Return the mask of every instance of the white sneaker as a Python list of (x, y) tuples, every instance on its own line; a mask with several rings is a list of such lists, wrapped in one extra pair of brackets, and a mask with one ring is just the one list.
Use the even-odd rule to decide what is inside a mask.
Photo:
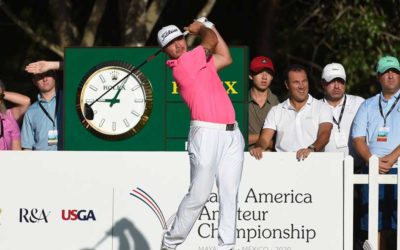
[(171, 249), (169, 248), (168, 247), (164, 245), (164, 236), (167, 231), (168, 230), (164, 230), (162, 234), (161, 245), (161, 250), (167, 250)]
[(371, 245), (368, 240), (366, 240), (363, 245), (363, 249), (366, 250), (372, 250), (373, 249)]
[(175, 248), (169, 247), (164, 244), (164, 235), (165, 235), (167, 231), (171, 229), (171, 226), (175, 218), (176, 214), (173, 214), (168, 220), (166, 224), (167, 224), (167, 228), (163, 231), (162, 236), (162, 241), (161, 250), (173, 250), (177, 248)]
[(162, 245), (161, 248), (161, 250), (175, 250), (172, 248), (170, 248), (164, 245)]
[(164, 230), (162, 234), (161, 246), (161, 250), (174, 250), (177, 248), (175, 247), (170, 247), (165, 245), (164, 240), (164, 236), (167, 232), (167, 230)]

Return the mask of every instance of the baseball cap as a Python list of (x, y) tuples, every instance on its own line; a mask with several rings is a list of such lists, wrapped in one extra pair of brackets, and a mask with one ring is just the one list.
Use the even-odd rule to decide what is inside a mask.
[(250, 64), (250, 70), (255, 73), (257, 73), (265, 69), (271, 70), (274, 75), (275, 73), (274, 66), (272, 62), (268, 57), (264, 56), (258, 56), (253, 58)]
[(159, 45), (163, 48), (164, 47), (170, 42), (174, 39), (178, 37), (183, 36), (183, 34), (179, 28), (177, 26), (173, 25), (168, 25), (159, 30), (158, 33), (157, 37)]
[(400, 72), (400, 65), (398, 60), (396, 57), (388, 56), (383, 56), (385, 57), (380, 58), (377, 65), (377, 73), (379, 73), (381, 74), (390, 69), (394, 69)]
[(333, 79), (338, 78), (342, 79), (342, 80), (346, 81), (346, 75), (345, 70), (342, 64), (338, 63), (330, 63), (325, 66), (322, 73), (322, 79), (327, 82), (331, 82)]

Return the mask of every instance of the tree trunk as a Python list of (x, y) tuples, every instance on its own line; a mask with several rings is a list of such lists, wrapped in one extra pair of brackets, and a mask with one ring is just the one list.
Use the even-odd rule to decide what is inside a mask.
[(93, 46), (95, 41), (96, 36), (99, 24), (100, 23), (104, 13), (106, 7), (107, 1), (108, 0), (96, 0), (92, 9), (92, 11), (82, 37), (81, 44), (83, 46)]
[(256, 46), (255, 44), (256, 52), (255, 50), (256, 55), (262, 55), (271, 56), (273, 49), (272, 42), (272, 38), (275, 32), (274, 28), (275, 26), (275, 15), (279, 6), (280, 2), (279, 0), (264, 0), (259, 2), (259, 9), (258, 7), (259, 12), (257, 16), (259, 17), (257, 23), (260, 25), (258, 31), (259, 32), (256, 39)]
[(7, 16), (19, 27), (34, 41), (38, 43), (42, 46), (52, 51), (61, 57), (65, 56), (64, 55), (63, 48), (62, 48), (57, 44), (55, 44), (50, 41), (46, 38), (42, 36), (36, 34), (33, 30), (28, 24), (17, 17), (8, 7), (3, 1), (0, 1), (0, 7)]
[(58, 36), (59, 43), (62, 48), (73, 45), (79, 45), (78, 38), (79, 33), (77, 28), (71, 19), (71, 13), (72, 7), (71, 0), (50, 0), (49, 3), (50, 10), (54, 21), (54, 27)]
[[(203, 17), (207, 17), (212, 10), (216, 2), (216, 0), (208, 0), (206, 4), (204, 6), (199, 12), (197, 15), (197, 18)], [(192, 46), (195, 40), (195, 36), (189, 36), (187, 40), (187, 42), (188, 46)]]
[(167, 0), (153, 0), (150, 5), (146, 13), (146, 18), (145, 22), (146, 28), (146, 35), (148, 39), (148, 37), (152, 31), (158, 19), (161, 14), (163, 9), (165, 6), (167, 2)]
[(147, 0), (119, 0), (119, 12), (122, 30), (122, 44), (125, 46), (144, 46), (147, 39), (146, 24), (146, 12)]

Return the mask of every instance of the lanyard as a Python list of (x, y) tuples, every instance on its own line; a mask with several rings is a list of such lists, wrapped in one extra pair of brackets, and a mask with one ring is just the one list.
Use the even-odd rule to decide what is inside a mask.
[(393, 104), (389, 110), (386, 114), (387, 115), (383, 115), (383, 111), (381, 101), (381, 95), (379, 95), (379, 110), (381, 115), (384, 120), (384, 127), (386, 127), (386, 120), (389, 115), (392, 111), (396, 105), (400, 98), (400, 95), (398, 96)]
[(54, 120), (43, 106), (41, 102), (40, 101), (38, 102), (40, 107), (44, 113), (49, 119), (53, 124), (53, 128), (57, 127), (55, 125), (55, 121), (57, 117), (58, 109), (59, 99), (59, 95), (60, 94), (56, 93), (56, 105), (55, 109)]
[(1, 116), (0, 114), (0, 141), (4, 142), (3, 143), (3, 147), (6, 151), (9, 147), (7, 146), (7, 142), (5, 138), (4, 129), (4, 120)]
[(341, 111), (339, 116), (339, 120), (337, 121), (333, 115), (333, 121), (338, 127), (339, 133), (340, 131), (340, 125), (343, 115), (347, 99), (347, 96), (345, 95), (343, 104), (342, 105)]
[(0, 137), (1, 139), (4, 135), (4, 119), (2, 119), (1, 115), (0, 118)]
[[(333, 121), (338, 127), (339, 133), (340, 131), (340, 125), (343, 115), (347, 99), (347, 97), (348, 96), (344, 95), (344, 99), (341, 110), (339, 117), (339, 118), (338, 122), (332, 114), (333, 120)], [(325, 102), (324, 98), (323, 101)]]

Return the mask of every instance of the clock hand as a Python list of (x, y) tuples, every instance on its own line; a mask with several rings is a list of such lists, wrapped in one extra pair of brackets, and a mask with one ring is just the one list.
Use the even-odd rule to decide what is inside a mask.
[[(97, 102), (105, 95), (124, 80), (127, 78), (137, 70), (139, 69), (145, 64), (151, 60), (159, 54), (162, 50), (162, 48), (160, 48), (160, 49), (150, 56), (138, 66), (133, 68), (127, 75), (115, 84), (96, 99), (90, 104), (86, 103), (84, 104), (84, 108), (83, 113), (84, 117), (88, 120), (93, 120), (94, 116), (94, 112), (93, 111), (92, 106)], [(186, 36), (189, 32), (187, 31), (186, 30), (183, 34), (183, 36)]]
[[(111, 102), (111, 99), (99, 99), (98, 102), (109, 102), (107, 103)], [(90, 102), (92, 101), (86, 100), (86, 102)]]
[[(94, 118), (94, 112), (92, 108), (90, 107), (88, 103), (85, 103), (84, 106), (84, 114), (85, 118), (89, 120), (93, 120)], [(112, 102), (115, 103), (120, 103), (120, 100), (118, 99), (100, 99), (96, 101), (99, 102), (107, 102), (111, 104)]]
[[(110, 108), (113, 104), (120, 103), (120, 99), (116, 99), (112, 98), (114, 99), (105, 99), (104, 102), (106, 102), (110, 103)], [(101, 102), (100, 100), (99, 102)]]
[(96, 102), (97, 102), (104, 96), (119, 84), (140, 68), (149, 61), (151, 60), (159, 54), (162, 50), (163, 49), (159, 49), (158, 51), (149, 57), (143, 62), (138, 66), (133, 68), (126, 76), (112, 86), (91, 103), (92, 104), (85, 103), (84, 106), (83, 114), (86, 120), (93, 120), (94, 118), (94, 113), (92, 107)]
[(122, 89), (126, 83), (128, 79), (127, 77), (122, 84), (122, 86), (118, 89), (116, 93), (112, 99), (105, 99), (107, 100), (105, 101), (110, 100), (110, 106), (111, 108), (114, 104), (119, 103), (120, 103), (120, 100), (116, 98), (119, 96), (119, 95)]

